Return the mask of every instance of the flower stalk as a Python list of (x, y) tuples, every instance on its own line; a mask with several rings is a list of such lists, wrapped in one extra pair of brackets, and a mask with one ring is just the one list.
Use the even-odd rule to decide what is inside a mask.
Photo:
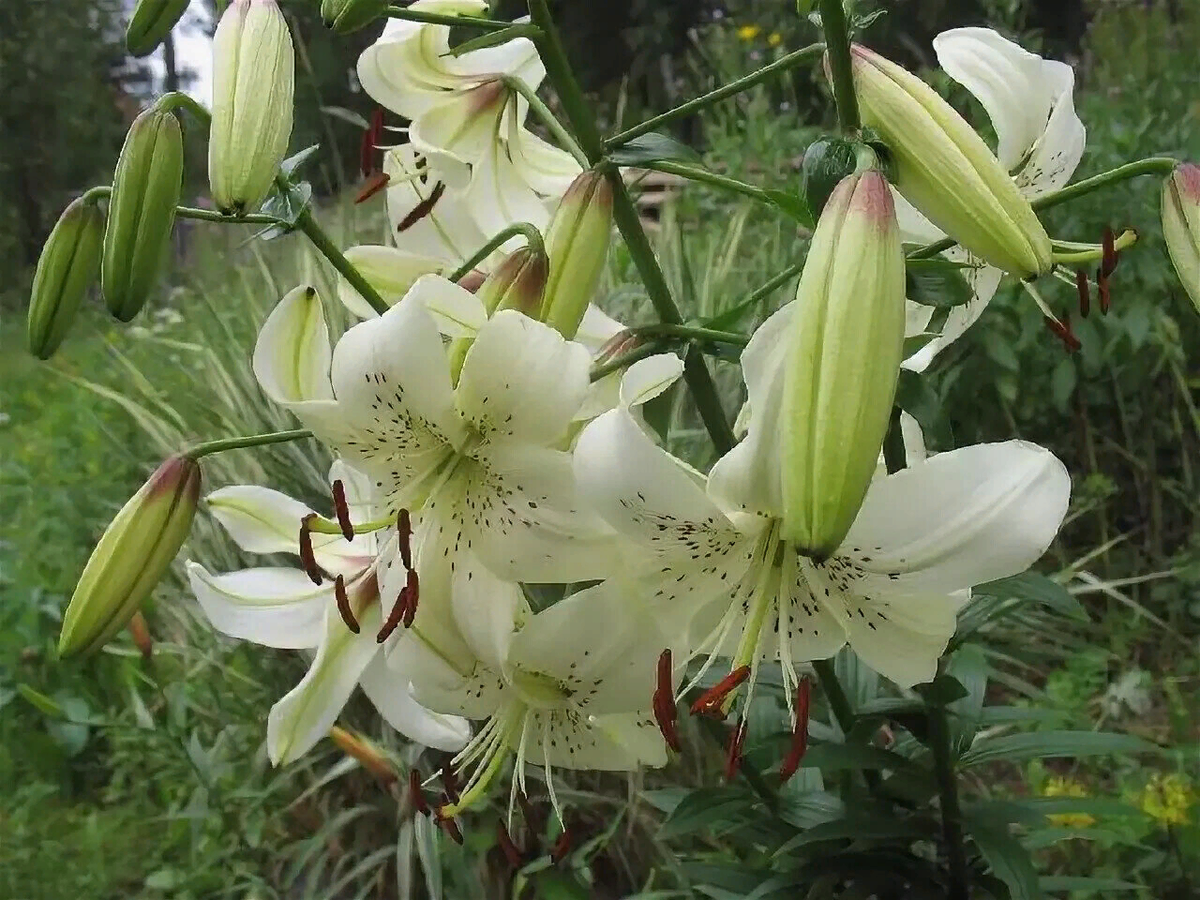
[(828, 49), (828, 58), (835, 101), (840, 125), (843, 132), (849, 134), (857, 131), (861, 125), (853, 80), (848, 27), (842, 0), (819, 0), (819, 11)]

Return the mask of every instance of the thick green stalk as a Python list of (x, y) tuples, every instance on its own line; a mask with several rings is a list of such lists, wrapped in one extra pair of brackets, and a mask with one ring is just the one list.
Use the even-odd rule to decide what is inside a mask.
[(679, 118), (689, 115), (712, 104), (745, 91), (776, 74), (818, 55), (826, 48), (824, 44), (816, 43), (788, 53), (771, 64), (656, 116), (611, 137), (605, 142), (607, 149), (613, 149)]
[(199, 444), (186, 451), (185, 455), (194, 460), (212, 454), (225, 451), (300, 440), (313, 437), (313, 433), (307, 429), (292, 430), (213, 440)]
[[(531, 19), (541, 32), (536, 41), (549, 77), (580, 145), (592, 165), (601, 163), (604, 153), (604, 144), (592, 113), (574, 76), (545, 0), (529, 0)], [(673, 299), (620, 172), (615, 167), (606, 172), (614, 193), (613, 217), (658, 315), (664, 323), (680, 325), (684, 321)], [(723, 454), (735, 445), (736, 440), (721, 405), (718, 393), (701, 351), (693, 346), (685, 357), (684, 377), (718, 453)]]
[(669, 160), (655, 160), (644, 165), (645, 168), (683, 177), (695, 182), (706, 184), (724, 191), (741, 195), (765, 204), (774, 205), (764, 189), (721, 174), (716, 173), (702, 167)]
[(170, 111), (179, 108), (185, 109), (205, 127), (209, 127), (211, 123), (211, 114), (209, 110), (185, 93), (175, 91), (163, 95), (156, 102), (156, 106), (164, 110)]
[(325, 256), (334, 267), (368, 303), (381, 316), (388, 311), (389, 307), (378, 292), (346, 258), (316, 222), (310, 207), (305, 207), (296, 220), (296, 227), (305, 234), (320, 253)]
[(530, 223), (520, 222), (509, 226), (498, 232), (448, 276), (449, 280), (456, 281), (472, 271), (474, 267), (486, 259), (498, 248), (513, 237), (520, 236), (524, 237), (529, 248), (539, 251), (544, 252), (544, 240), (539, 230)]
[(941, 706), (928, 706), (931, 746), (940, 801), (943, 840), (947, 857), (950, 879), (948, 900), (969, 900), (969, 875), (962, 835), (962, 815), (957, 792), (957, 785), (951, 753), (950, 734), (946, 709)]
[(186, 207), (176, 207), (176, 217), (225, 224), (243, 224), (288, 226), (287, 222), (274, 216), (263, 214), (226, 215), (214, 210)]
[(744, 347), (750, 340), (748, 336), (740, 333), (686, 325), (679, 325), (671, 323), (660, 323), (647, 325), (630, 327), (629, 331), (638, 335), (675, 337), (694, 341), (723, 343)]
[(856, 132), (860, 126), (859, 112), (853, 81), (848, 27), (842, 0), (819, 0), (818, 6), (828, 49), (827, 58), (839, 121), (842, 131), (847, 134)]

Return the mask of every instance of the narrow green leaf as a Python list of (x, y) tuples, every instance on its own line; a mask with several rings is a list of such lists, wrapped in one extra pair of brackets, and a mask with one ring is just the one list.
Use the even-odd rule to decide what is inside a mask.
[(1089, 620), (1087, 613), (1078, 601), (1063, 586), (1044, 575), (1033, 571), (1027, 572), (986, 583), (975, 588), (973, 592), (1003, 598), (1014, 598), (1043, 605), (1058, 612), (1066, 617), (1085, 622)]
[(960, 759), (960, 764), (965, 767), (1000, 761), (1013, 762), (1037, 758), (1058, 757), (1081, 757), (1099, 755), (1119, 755), (1158, 752), (1156, 746), (1136, 736), (1107, 732), (1073, 731), (1041, 731), (985, 738), (976, 742)]
[(1077, 890), (1098, 891), (1121, 890), (1135, 890), (1142, 889), (1142, 885), (1111, 878), (1075, 876), (1045, 876), (1039, 879), (1039, 884), (1042, 889), (1048, 891), (1073, 891)]
[(774, 852), (773, 857), (783, 856), (799, 847), (826, 840), (887, 841), (899, 840), (908, 843), (924, 839), (935, 839), (940, 825), (931, 817), (914, 817), (898, 818), (894, 814), (871, 816), (851, 814), (845, 818), (816, 825), (805, 830), (786, 842)]
[(722, 787), (718, 788), (700, 788), (689, 793), (674, 809), (660, 828), (659, 837), (663, 839), (671, 838), (703, 830), (734, 826), (741, 823), (755, 809), (755, 801), (749, 793), (738, 787)]
[(965, 815), (965, 820), (970, 836), (994, 875), (1004, 882), (1009, 889), (1012, 900), (1039, 900), (1043, 895), (1038, 883), (1038, 877), (1030, 855), (1008, 831), (1004, 824), (998, 826), (988, 819), (973, 815)]
[(803, 199), (798, 196), (783, 190), (767, 188), (763, 191), (767, 199), (782, 212), (810, 230), (815, 228), (816, 219)]
[(953, 261), (936, 259), (910, 261), (906, 265), (906, 297), (912, 302), (936, 308), (952, 308), (964, 305), (974, 299), (974, 294), (961, 272), (961, 266)]
[(540, 28), (528, 22), (514, 24), (505, 28), (488, 32), (477, 37), (463, 42), (450, 49), (448, 55), (456, 57), (475, 50), (497, 46), (516, 38), (525, 37), (531, 40), (541, 35)]
[(308, 147), (287, 158), (281, 163), (280, 168), (281, 172), (285, 178), (290, 178), (294, 172), (317, 152), (320, 146), (319, 144), (313, 144)]
[(609, 152), (608, 159), (613, 163), (624, 166), (636, 166), (660, 160), (674, 160), (695, 163), (700, 162), (700, 156), (694, 149), (667, 135), (657, 132), (650, 132), (635, 138)]
[(1072, 797), (1031, 797), (980, 801), (967, 805), (969, 810), (983, 820), (1019, 824), (1029, 827), (1044, 827), (1048, 816), (1059, 814), (1091, 815), (1095, 817), (1108, 816), (1141, 816), (1139, 810), (1121, 801), (1102, 798)]
[(947, 450), (953, 448), (953, 437), (948, 418), (944, 413), (941, 402), (924, 376), (911, 370), (901, 369), (897, 385), (895, 404), (915, 418), (920, 425), (927, 439), (938, 449)]

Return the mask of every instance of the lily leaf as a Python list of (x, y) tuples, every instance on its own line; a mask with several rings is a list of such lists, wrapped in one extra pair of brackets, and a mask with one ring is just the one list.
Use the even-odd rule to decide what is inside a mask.
[(694, 149), (667, 135), (657, 132), (651, 132), (634, 138), (609, 152), (608, 159), (615, 164), (625, 166), (637, 166), (660, 160), (673, 160), (694, 163), (700, 162), (700, 156)]

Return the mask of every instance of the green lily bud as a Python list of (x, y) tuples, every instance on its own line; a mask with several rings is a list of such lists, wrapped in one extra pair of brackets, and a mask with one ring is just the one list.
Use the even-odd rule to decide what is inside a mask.
[(53, 228), (42, 250), (34, 276), (27, 320), (27, 335), (30, 352), (40, 359), (49, 359), (57, 350), (74, 320), (85, 293), (99, 275), (105, 216), (98, 204), (81, 198), (68, 205)]
[(155, 107), (140, 114), (130, 128), (120, 154), (114, 174), (104, 239), (101, 278), (102, 291), (109, 310), (121, 321), (128, 322), (140, 311), (158, 280), (167, 253), (182, 185), (183, 149), (181, 130), (177, 118), (171, 113)]
[(546, 283), (540, 318), (569, 340), (573, 339), (602, 274), (611, 240), (613, 195), (611, 185), (605, 174), (590, 169), (578, 176), (567, 189), (557, 206), (546, 234), (546, 246), (549, 259), (549, 278)]
[(806, 148), (801, 165), (801, 194), (814, 220), (818, 219), (829, 197), (842, 179), (856, 171), (859, 144), (838, 137), (822, 137), (813, 142)]
[(321, 15), (325, 25), (339, 34), (349, 34), (367, 25), (384, 14), (389, 4), (389, 0), (321, 0)]
[(64, 658), (96, 650), (130, 622), (134, 614), (162, 578), (187, 537), (199, 501), (201, 486), (199, 462), (185, 456), (173, 456), (165, 461), (113, 519), (90, 556), (65, 613), (58, 646), (60, 656)]
[(860, 46), (852, 45), (853, 76), (863, 121), (877, 131), (892, 153), (897, 189), (911, 203), (963, 247), (986, 262), (1021, 278), (1043, 274), (1051, 270), (1051, 242), (1032, 208), (991, 151), (969, 124), (925, 82), (888, 60)]
[(1163, 232), (1171, 261), (1180, 280), (1196, 308), (1200, 312), (1200, 166), (1190, 163), (1183, 163), (1176, 167), (1163, 186), (1161, 208)]
[(167, 36), (188, 8), (190, 0), (138, 0), (128, 25), (126, 33), (126, 45), (130, 54), (136, 57), (143, 57), (152, 53)]
[(210, 193), (219, 211), (237, 214), (257, 208), (266, 196), (286, 154), (292, 130), (294, 87), (294, 48), (287, 24), (275, 0), (233, 0), (223, 13), (213, 38), (214, 81), (209, 150)]
[(905, 325), (905, 262), (891, 193), (885, 177), (874, 169), (844, 178), (831, 195), (819, 219), (798, 286), (783, 405), (783, 535), (816, 559), (827, 558), (841, 543), (857, 515), (873, 475), (889, 422), (901, 363)]

